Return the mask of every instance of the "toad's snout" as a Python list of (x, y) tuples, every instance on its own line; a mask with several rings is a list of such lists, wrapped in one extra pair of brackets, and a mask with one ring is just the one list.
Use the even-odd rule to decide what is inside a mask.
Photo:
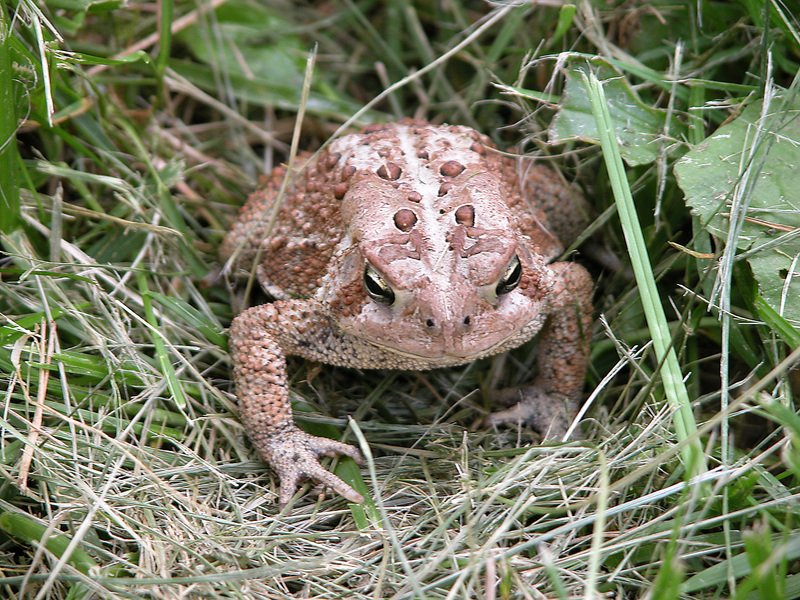
[(468, 358), (482, 353), (497, 342), (497, 333), (491, 323), (491, 306), (479, 306), (473, 295), (471, 299), (460, 297), (440, 298), (427, 302), (420, 309), (417, 315), (420, 320), (420, 329), (429, 340), (431, 348), (436, 348), (441, 356), (460, 358)]

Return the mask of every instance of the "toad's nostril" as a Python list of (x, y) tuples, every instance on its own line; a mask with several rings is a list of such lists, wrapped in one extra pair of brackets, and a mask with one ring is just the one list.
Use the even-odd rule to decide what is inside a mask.
[(432, 328), (435, 326), (435, 322), (434, 320), (429, 318), (429, 319), (426, 320), (426, 325), (428, 328)]
[(465, 326), (469, 326), (471, 324), (471, 320), (470, 316), (465, 316), (462, 322)]

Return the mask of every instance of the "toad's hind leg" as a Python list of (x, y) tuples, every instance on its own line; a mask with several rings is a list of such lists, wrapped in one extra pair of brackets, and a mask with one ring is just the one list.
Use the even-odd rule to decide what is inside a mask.
[(246, 271), (250, 270), (260, 248), (260, 243), (269, 237), (269, 219), (282, 182), (286, 174), (285, 168), (277, 167), (271, 174), (262, 181), (262, 186), (249, 197), (247, 202), (240, 209), (236, 219), (219, 247), (219, 256), (224, 263), (232, 258), (235, 267)]

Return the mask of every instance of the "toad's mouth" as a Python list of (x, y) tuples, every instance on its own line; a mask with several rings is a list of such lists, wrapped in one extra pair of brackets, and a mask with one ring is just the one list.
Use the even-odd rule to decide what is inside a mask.
[(467, 363), (511, 349), (520, 343), (514, 344), (511, 340), (520, 332), (512, 331), (492, 344), (487, 346), (472, 344), (470, 348), (457, 347), (453, 344), (443, 345), (416, 351), (401, 348), (375, 340), (370, 340), (370, 343), (387, 352), (423, 363), (431, 363), (442, 366), (455, 365)]

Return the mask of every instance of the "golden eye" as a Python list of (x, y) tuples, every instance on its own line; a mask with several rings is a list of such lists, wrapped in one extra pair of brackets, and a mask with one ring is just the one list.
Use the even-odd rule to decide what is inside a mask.
[(365, 268), (363, 279), (365, 289), (368, 295), (375, 301), (388, 306), (393, 304), (395, 300), (395, 295), (391, 287), (372, 265), (367, 264)]
[(499, 296), (510, 292), (517, 287), (521, 279), (522, 269), (518, 256), (515, 255), (506, 268), (495, 290), (498, 297)]

